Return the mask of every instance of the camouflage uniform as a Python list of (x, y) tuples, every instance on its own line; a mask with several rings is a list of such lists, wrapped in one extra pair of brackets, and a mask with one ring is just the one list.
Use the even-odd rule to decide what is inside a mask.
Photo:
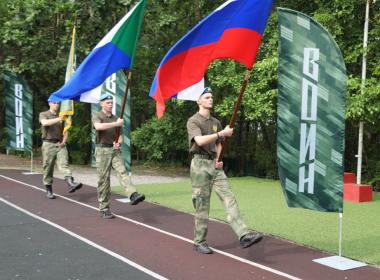
[(228, 180), (223, 169), (215, 169), (216, 144), (220, 143), (224, 139), (219, 139), (215, 142), (202, 146), (198, 146), (194, 140), (195, 136), (209, 135), (222, 130), (220, 122), (213, 117), (207, 118), (196, 112), (187, 122), (187, 128), (189, 139), (190, 152), (193, 156), (191, 163), (190, 174), (192, 185), (192, 198), (195, 211), (195, 219), (194, 244), (200, 244), (206, 241), (209, 215), (211, 190), (214, 190), (220, 200), (224, 205), (227, 216), (227, 220), (239, 239), (250, 231), (242, 219), (240, 213), (235, 197), (231, 190)]
[[(59, 169), (63, 173), (65, 177), (72, 176), (72, 173), (68, 166), (68, 152), (66, 146), (60, 148), (57, 143), (60, 142), (62, 137), (63, 125), (62, 123), (58, 123), (50, 126), (42, 126), (42, 138), (43, 142), (42, 146), (43, 166), (43, 181), (44, 185), (52, 185), (53, 181), (54, 166), (56, 162)], [(58, 115), (53, 113), (49, 110), (48, 111), (40, 113), (39, 117), (39, 121), (46, 119), (53, 119), (58, 117)]]
[[(95, 153), (98, 179), (98, 187), (97, 187), (99, 206), (99, 210), (102, 211), (109, 210), (109, 201), (111, 193), (110, 184), (110, 176), (111, 168), (114, 169), (121, 183), (125, 188), (126, 195), (129, 196), (137, 190), (132, 183), (125, 167), (120, 149), (113, 149), (113, 145), (115, 134), (115, 128), (105, 130), (97, 131), (96, 144), (96, 149)], [(98, 111), (93, 117), (93, 123), (109, 123), (117, 121), (117, 117), (113, 115), (108, 116), (102, 111)]]

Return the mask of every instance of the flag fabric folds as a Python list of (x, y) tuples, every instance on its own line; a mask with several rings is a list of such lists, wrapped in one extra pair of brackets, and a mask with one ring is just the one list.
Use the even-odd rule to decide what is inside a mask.
[[(65, 79), (65, 83), (67, 83), (73, 75), (75, 71), (76, 65), (76, 26), (74, 25), (72, 33), (72, 39), (69, 56), (66, 71)], [(66, 118), (65, 119), (64, 128), (63, 133), (64, 133), (70, 129), (72, 125), (72, 115), (74, 115), (74, 104), (73, 100), (65, 100), (61, 102), (59, 115)]]
[(200, 22), (175, 44), (164, 57), (157, 70), (149, 95), (156, 100), (157, 117), (162, 117), (165, 109), (165, 100), (175, 96), (180, 99), (195, 100), (199, 96), (203, 89), (203, 78), (209, 64), (214, 60), (220, 58), (230, 58), (240, 62), (248, 68), (252, 68), (263, 34), (272, 5), (272, 0), (230, 0), (223, 4)]
[(120, 69), (132, 67), (134, 55), (137, 45), (138, 38), (141, 28), (146, 0), (142, 0), (133, 7), (96, 46), (93, 50), (85, 59), (81, 64), (71, 79), (61, 88), (49, 96), (49, 101), (57, 102), (62, 101), (67, 99), (80, 100), (84, 102), (98, 102), (92, 98), (89, 92), (102, 84), (106, 78)]

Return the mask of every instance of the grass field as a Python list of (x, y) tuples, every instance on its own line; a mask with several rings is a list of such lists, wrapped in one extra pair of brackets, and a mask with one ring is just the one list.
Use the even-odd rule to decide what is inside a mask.
[[(248, 177), (241, 178), (231, 178), (230, 182), (239, 204), (240, 209), (247, 224), (253, 229), (268, 234), (276, 236), (315, 248), (336, 254), (338, 253), (338, 213), (325, 213), (301, 209), (288, 208), (278, 181)], [(345, 202), (343, 212), (343, 255), (350, 258), (363, 261), (380, 267), (380, 195), (374, 192), (374, 201), (365, 203), (357, 203)], [(146, 195), (148, 201), (193, 214), (191, 199), (191, 185), (189, 180), (179, 183), (159, 184), (139, 185), (138, 190)], [(217, 219), (225, 220), (225, 213), (222, 205), (214, 193), (212, 199), (210, 216)], [(113, 190), (120, 191), (120, 187)]]

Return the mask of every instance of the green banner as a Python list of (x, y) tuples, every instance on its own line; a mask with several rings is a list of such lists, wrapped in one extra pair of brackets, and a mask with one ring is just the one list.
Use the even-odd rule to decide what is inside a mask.
[(18, 74), (6, 71), (4, 72), (5, 90), (5, 101), (6, 107), (5, 111), (6, 117), (6, 125), (8, 138), (7, 139), (7, 149), (9, 150), (32, 151), (33, 119), (33, 111), (32, 92), (26, 82)]
[(289, 207), (297, 207), (328, 212), (343, 212), (343, 207), (342, 193), (343, 189), (343, 168), (345, 121), (346, 85), (347, 81), (345, 65), (339, 48), (329, 33), (318, 23), (311, 18), (299, 12), (281, 8), (278, 9), (280, 42), (279, 51), (279, 84), (277, 118), (278, 125), (277, 136), (277, 152), (279, 176), (284, 193)]
[[(113, 114), (119, 117), (124, 96), (126, 84), (126, 77), (122, 70), (121, 70), (111, 75), (103, 84), (101, 94), (106, 93), (110, 93), (116, 98), (116, 102), (113, 109)], [(129, 91), (125, 107), (124, 113), (123, 136), (123, 142), (121, 147), (122, 151), (123, 158), (125, 162), (125, 166), (128, 171), (131, 172), (131, 139), (130, 112), (131, 96)], [(95, 143), (96, 135), (94, 127), (92, 127), (92, 156), (91, 165), (95, 168)], [(91, 104), (91, 115), (97, 112), (101, 109), (99, 104)]]

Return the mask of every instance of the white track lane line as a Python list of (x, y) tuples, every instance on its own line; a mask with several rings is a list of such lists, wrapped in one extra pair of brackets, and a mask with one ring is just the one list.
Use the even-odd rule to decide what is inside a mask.
[(164, 280), (168, 279), (130, 260), (100, 245), (93, 242), (88, 239), (73, 232), (59, 225), (32, 213), (27, 210), (20, 207), (0, 197), (0, 201), (26, 214), (32, 217), (48, 224), (49, 225), (54, 227), (74, 237), (103, 252), (110, 255), (115, 258), (116, 258), (129, 265), (157, 279)]
[[(216, 252), (220, 254), (228, 257), (243, 263), (253, 266), (289, 279), (296, 280), (300, 280), (302, 279), (278, 270), (269, 267), (237, 256), (217, 249), (211, 248)], [(184, 241), (193, 244), (193, 241), (184, 237), (171, 233), (149, 225), (115, 214), (114, 215), (119, 218), (130, 222), (150, 229), (164, 234)], [(0, 174), (0, 177), (35, 189), (43, 192), (45, 191), (36, 186), (20, 181), (14, 179)], [(78, 204), (98, 211), (98, 209), (92, 206), (69, 198), (55, 193), (55, 195), (61, 198)]]

